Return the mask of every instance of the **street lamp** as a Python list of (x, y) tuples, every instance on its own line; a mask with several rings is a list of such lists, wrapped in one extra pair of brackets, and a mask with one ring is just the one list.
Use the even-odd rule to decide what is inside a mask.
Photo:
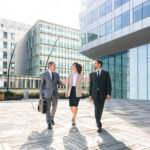
[(9, 63), (8, 69), (7, 82), (7, 92), (9, 89), (9, 77), (10, 67), (14, 53), (17, 46), (17, 43), (15, 43), (14, 49), (12, 53), (11, 52), (11, 57)]
[(58, 37), (55, 42), (49, 55), (47, 59), (45, 67), (45, 72), (46, 70), (46, 68), (50, 57), (53, 51), (55, 46), (56, 46), (57, 42), (59, 39), (59, 37)]

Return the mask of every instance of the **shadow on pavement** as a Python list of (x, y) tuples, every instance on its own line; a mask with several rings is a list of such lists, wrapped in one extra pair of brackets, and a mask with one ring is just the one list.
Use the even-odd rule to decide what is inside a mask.
[(102, 131), (99, 135), (102, 140), (103, 141), (98, 141), (97, 144), (98, 142), (98, 147), (102, 150), (133, 150), (129, 148), (123, 143), (124, 142), (119, 141), (113, 137), (110, 133), (103, 129), (102, 130)]
[(55, 150), (54, 148), (50, 147), (50, 146), (53, 141), (53, 130), (49, 130), (47, 129), (45, 130), (44, 130), (40, 133), (35, 131), (31, 132), (31, 133), (28, 137), (28, 141), (24, 144), (21, 146), (19, 150), (28, 150), (32, 149), (41, 150)]
[(86, 137), (81, 134), (79, 130), (76, 126), (74, 126), (71, 128), (70, 129), (68, 133), (68, 136), (64, 136), (63, 138), (64, 150), (78, 150), (76, 149), (81, 150), (89, 150), (88, 147)]

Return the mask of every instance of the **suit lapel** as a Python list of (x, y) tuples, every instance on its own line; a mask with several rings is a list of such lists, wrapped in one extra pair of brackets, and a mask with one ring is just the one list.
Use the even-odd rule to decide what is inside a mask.
[(103, 70), (101, 70), (100, 79), (101, 82), (103, 75)]
[(77, 73), (77, 78), (76, 84), (77, 86), (78, 81), (80, 77), (79, 73), (78, 75)]
[(70, 81), (71, 79), (71, 85), (72, 87), (73, 79), (73, 72), (71, 75)]
[(97, 72), (95, 72), (94, 75), (95, 81), (96, 86), (97, 84)]

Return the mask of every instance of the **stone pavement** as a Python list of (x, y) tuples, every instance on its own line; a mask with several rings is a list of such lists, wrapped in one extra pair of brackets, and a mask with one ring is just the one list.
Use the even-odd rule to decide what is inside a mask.
[(120, 100), (116, 100), (106, 101), (102, 120), (103, 124), (103, 130), (99, 135), (96, 131), (96, 128), (93, 107), (93, 104), (85, 100), (81, 100), (79, 106), (79, 110), (77, 120), (77, 125), (73, 127), (71, 125), (71, 120), (72, 116), (68, 106), (68, 100), (59, 100), (58, 106), (55, 119), (56, 124), (52, 130), (48, 130), (46, 125), (45, 116), (37, 111), (37, 104), (38, 100), (24, 100), (20, 101), (6, 101), (0, 102), (0, 150), (96, 150), (100, 149), (105, 150), (127, 150), (125, 149), (134, 150), (150, 150), (150, 101)]

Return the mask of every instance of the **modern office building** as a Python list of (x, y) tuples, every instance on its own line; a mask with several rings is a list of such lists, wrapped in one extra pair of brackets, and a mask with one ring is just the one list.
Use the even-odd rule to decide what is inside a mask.
[(80, 49), (81, 53), (90, 58), (95, 59), (102, 59), (104, 63), (103, 69), (108, 70), (110, 74), (112, 82), (112, 97), (117, 98), (124, 98), (146, 100), (150, 100), (150, 37), (150, 0), (85, 0), (82, 4), (83, 9), (80, 15), (80, 33), (82, 45)]
[[(11, 89), (15, 89), (18, 88), (22, 89), (26, 88), (31, 89), (39, 87), (40, 83), (39, 84), (40, 75), (48, 69), (47, 66), (45, 70), (46, 61), (52, 50), (52, 53), (48, 61), (55, 61), (57, 69), (55, 71), (59, 73), (61, 80), (66, 80), (69, 75), (72, 71), (72, 65), (75, 61), (83, 65), (83, 74), (85, 78), (88, 78), (89, 74), (91, 70), (92, 64), (93, 61), (79, 52), (79, 48), (81, 45), (79, 34), (79, 30), (59, 25), (41, 20), (39, 20), (32, 26), (30, 26), (6, 20), (0, 20), (1, 24), (0, 32), (2, 37), (1, 44), (4, 47), (0, 50), (1, 54), (0, 57), (4, 57), (0, 61), (1, 64), (0, 69), (1, 79), (0, 84), (0, 88), (6, 88), (7, 82), (7, 76), (8, 64), (10, 60), (10, 55), (8, 58), (7, 56), (13, 49), (16, 42), (17, 46), (15, 50), (15, 54), (12, 63), (13, 67), (15, 63), (15, 67), (11, 68), (10, 79), (9, 84)], [(83, 88), (87, 91), (88, 85), (83, 84)], [(59, 87), (63, 89), (65, 87)], [(55, 44), (56, 41), (56, 46)], [(54, 45), (54, 50), (53, 48)]]
[[(17, 47), (15, 51), (15, 53), (13, 57), (10, 69), (10, 75), (14, 75), (15, 74), (15, 70), (17, 70), (20, 68), (17, 68), (17, 64), (15, 63), (16, 59), (16, 54), (17, 54), (21, 53), (22, 49), (21, 47), (20, 49), (20, 44), (24, 36), (31, 26), (20, 23), (17, 22), (4, 19), (0, 19), (0, 74), (7, 75), (8, 67), (10, 59), (16, 43), (17, 43)], [(21, 56), (22, 55), (18, 56), (21, 57)]]
[[(28, 62), (27, 68), (27, 72), (29, 76), (40, 76), (41, 73), (45, 72), (45, 65), (49, 55), (50, 54), (54, 44), (55, 46), (52, 53), (52, 54), (49, 59), (49, 61), (55, 61), (57, 69), (56, 70), (60, 75), (61, 79), (67, 80), (66, 79), (72, 71), (72, 65), (74, 62), (78, 62), (83, 65), (83, 71), (84, 77), (88, 78), (89, 74), (91, 70), (92, 60), (81, 54), (79, 52), (80, 43), (79, 32), (78, 30), (63, 26), (48, 22), (40, 20), (35, 23), (35, 24), (30, 30), (27, 34), (28, 39), (27, 40), (27, 51), (28, 57), (27, 64)], [(56, 46), (55, 44), (56, 41)]]

